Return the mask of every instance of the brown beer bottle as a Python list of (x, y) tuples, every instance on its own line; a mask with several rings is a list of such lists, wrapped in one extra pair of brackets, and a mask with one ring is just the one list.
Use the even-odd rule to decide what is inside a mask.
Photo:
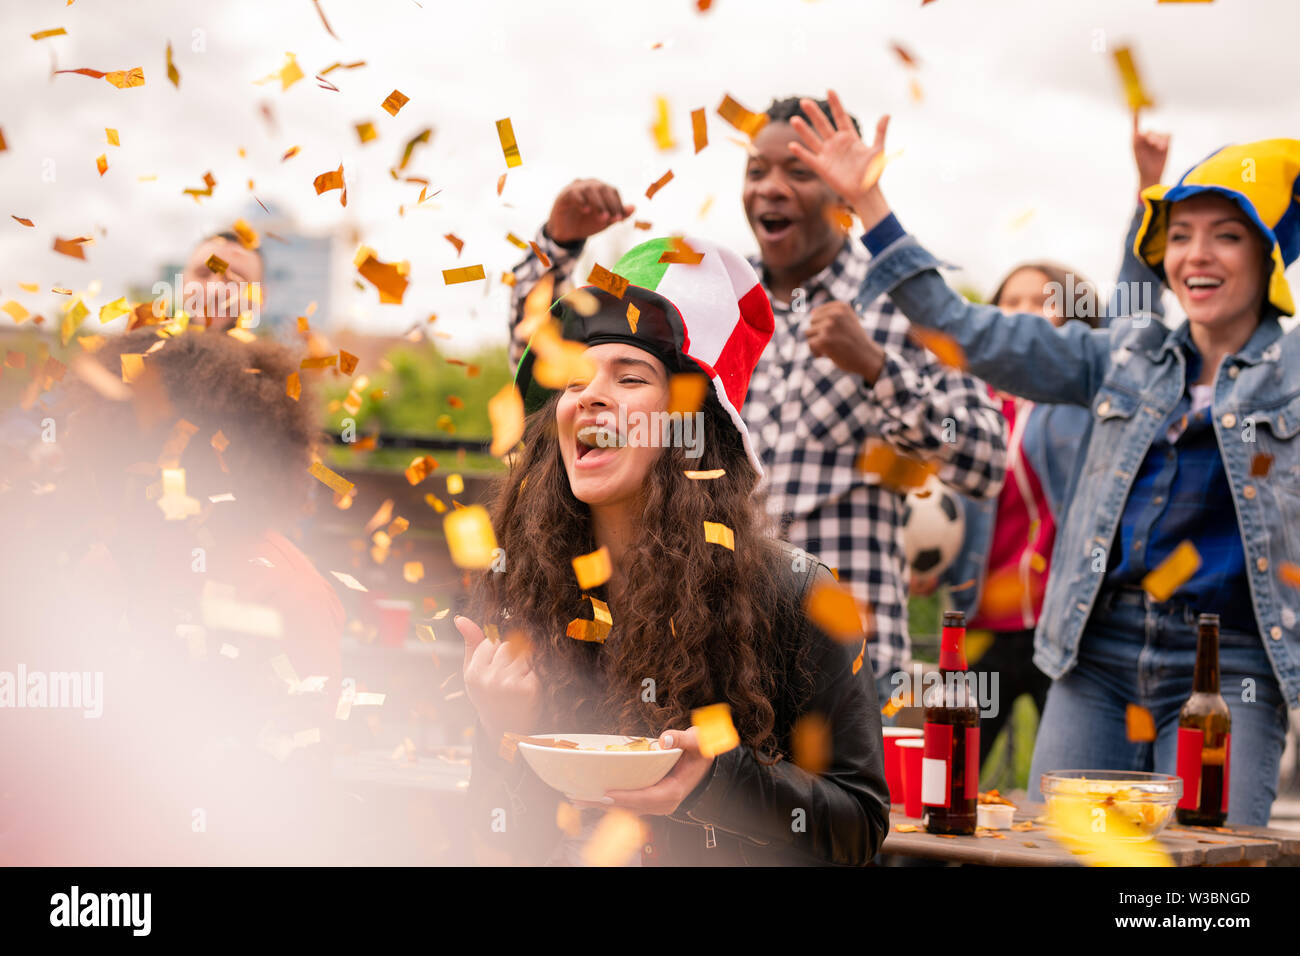
[(979, 715), (974, 693), (974, 675), (968, 672), (964, 649), (965, 629), (964, 613), (947, 611), (943, 618), (939, 667), (943, 688), (931, 688), (926, 695), (924, 715), (924, 743), (922, 767), (922, 799), (927, 832), (969, 835), (975, 833), (979, 775)]
[(1199, 627), (1193, 692), (1180, 711), (1178, 727), (1177, 758), (1177, 773), (1183, 781), (1183, 793), (1176, 809), (1177, 822), (1184, 825), (1219, 826), (1224, 823), (1228, 809), (1231, 716), (1229, 708), (1220, 693), (1219, 670), (1219, 616), (1214, 614), (1200, 614), (1198, 623)]

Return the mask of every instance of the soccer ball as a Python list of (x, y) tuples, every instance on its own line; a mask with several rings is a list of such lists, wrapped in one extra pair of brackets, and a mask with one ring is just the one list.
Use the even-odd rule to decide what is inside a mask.
[(923, 487), (906, 495), (902, 518), (905, 555), (909, 569), (918, 576), (937, 576), (947, 569), (959, 554), (963, 543), (965, 528), (963, 509), (957, 495), (932, 475)]

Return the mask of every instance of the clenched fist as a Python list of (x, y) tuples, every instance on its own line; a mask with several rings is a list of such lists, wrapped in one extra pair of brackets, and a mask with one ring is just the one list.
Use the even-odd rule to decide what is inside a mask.
[(454, 622), (465, 640), (464, 679), (466, 692), (491, 740), (496, 743), (507, 730), (531, 736), (535, 731), (541, 705), (540, 683), (531, 665), (530, 654), (523, 640), (494, 642), (486, 639), (482, 630), (468, 618), (457, 616)]
[(805, 330), (806, 337), (814, 357), (829, 357), (841, 370), (862, 376), (869, 383), (874, 383), (883, 366), (884, 352), (862, 326), (860, 318), (851, 306), (843, 302), (833, 301), (820, 304), (812, 309)]
[(545, 227), (552, 240), (561, 243), (569, 243), (588, 238), (615, 223), (624, 220), (634, 212), (635, 207), (623, 204), (618, 192), (614, 187), (595, 179), (573, 181), (558, 194)]

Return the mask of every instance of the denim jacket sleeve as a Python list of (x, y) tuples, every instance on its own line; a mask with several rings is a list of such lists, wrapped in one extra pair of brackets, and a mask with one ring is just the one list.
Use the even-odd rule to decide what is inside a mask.
[(964, 352), (972, 374), (999, 389), (1040, 402), (1088, 405), (1100, 386), (1110, 363), (1110, 330), (1093, 330), (1080, 322), (1068, 322), (1059, 330), (1048, 320), (1036, 314), (1005, 314), (993, 306), (973, 304), (951, 289), (937, 271), (942, 263), (907, 235), (873, 258), (859, 300), (885, 293), (910, 321), (939, 331), (954, 340)]
[(1159, 321), (1163, 319), (1165, 313), (1162, 301), (1163, 283), (1153, 270), (1137, 256), (1134, 250), (1137, 233), (1144, 217), (1144, 208), (1140, 203), (1131, 219), (1126, 235), (1121, 264), (1115, 288), (1107, 307), (1100, 318), (1100, 325), (1105, 328), (1116, 318), (1135, 316), (1148, 313)]

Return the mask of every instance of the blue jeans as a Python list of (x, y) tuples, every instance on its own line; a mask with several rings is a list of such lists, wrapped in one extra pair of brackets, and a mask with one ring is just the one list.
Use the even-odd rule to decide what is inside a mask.
[[(1076, 666), (1051, 685), (1037, 738), (1030, 777), (1030, 798), (1041, 799), (1040, 779), (1043, 772), (1071, 769), (1104, 769), (1175, 773), (1178, 714), (1192, 690), (1197, 638), (1196, 614), (1189, 608), (1155, 604), (1141, 590), (1103, 590), (1082, 637)], [(1228, 822), (1264, 826), (1269, 822), (1288, 725), (1288, 710), (1258, 634), (1220, 630), (1220, 690), (1232, 714)], [(1130, 742), (1126, 730), (1126, 708), (1130, 701), (1146, 708), (1153, 716), (1157, 734), (1155, 742)]]

